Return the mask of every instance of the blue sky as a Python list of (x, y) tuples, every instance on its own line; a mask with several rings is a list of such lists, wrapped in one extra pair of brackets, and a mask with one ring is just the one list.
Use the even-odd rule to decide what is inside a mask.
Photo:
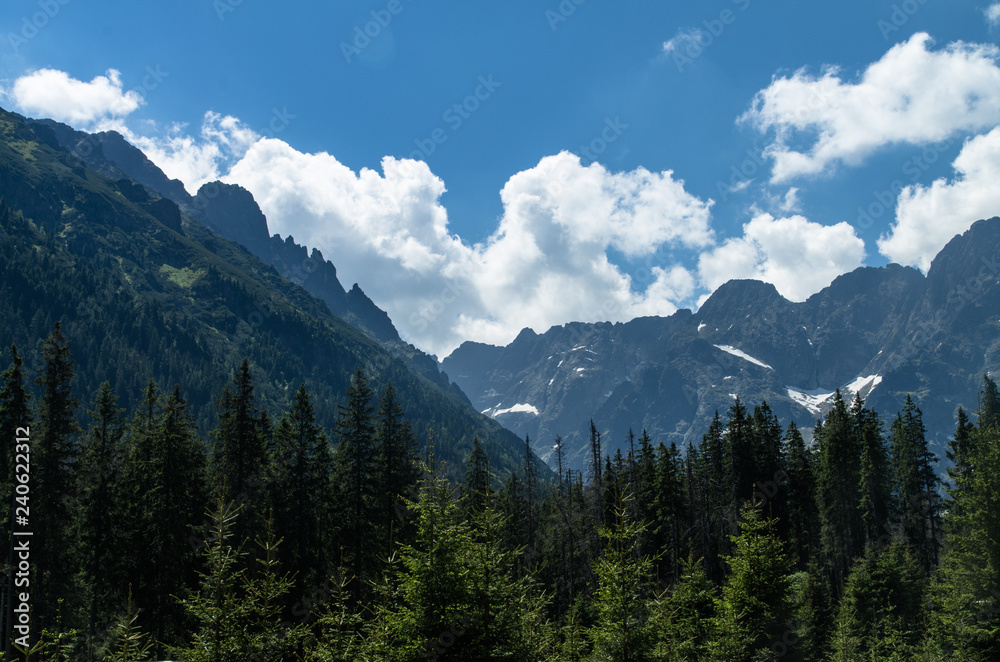
[(850, 268), (897, 261), (924, 268), (947, 239), (981, 217), (1000, 213), (1000, 135), (999, 8), (986, 1), (818, 2), (727, 0), (693, 3), (588, 0), (480, 2), (401, 0), (282, 3), (242, 0), (160, 3), (11, 0), (0, 9), (1, 105), (31, 116), (50, 116), (86, 130), (118, 129), (191, 190), (219, 176), (253, 191), (273, 230), (318, 248), (336, 264), (347, 287), (357, 280), (412, 342), (443, 357), (463, 339), (508, 343), (524, 325), (539, 331), (570, 320), (618, 320), (694, 306), (728, 277), (769, 279), (789, 298), (804, 299)]

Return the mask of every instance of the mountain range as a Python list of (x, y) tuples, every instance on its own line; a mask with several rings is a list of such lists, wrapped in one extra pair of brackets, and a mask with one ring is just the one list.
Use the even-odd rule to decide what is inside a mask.
[(638, 435), (644, 428), (654, 440), (685, 445), (698, 442), (717, 411), (724, 417), (736, 397), (751, 405), (765, 401), (785, 424), (792, 420), (807, 433), (827, 409), (837, 388), (846, 399), (859, 394), (890, 423), (910, 394), (922, 409), (931, 445), (943, 458), (943, 445), (954, 430), (957, 406), (975, 411), (982, 377), (1000, 366), (1000, 217), (976, 222), (967, 232), (952, 239), (936, 257), (927, 273), (893, 264), (880, 268), (863, 267), (835, 279), (831, 285), (800, 303), (784, 299), (772, 285), (752, 280), (733, 280), (719, 287), (695, 313), (684, 309), (668, 317), (638, 318), (627, 323), (565, 324), (538, 334), (526, 328), (505, 348), (467, 341), (441, 363), (479, 409), (522, 436), (529, 434), (540, 457), (551, 460), (554, 438), (561, 435), (570, 463), (581, 469), (589, 443), (589, 421), (592, 417), (606, 451), (628, 447), (629, 429)]
[(117, 133), (85, 134), (49, 120), (36, 121), (0, 109), (0, 338), (17, 345), (28, 366), (41, 366), (41, 340), (61, 321), (76, 362), (74, 392), (81, 404), (80, 421), (102, 381), (109, 380), (122, 406), (132, 410), (151, 378), (165, 391), (178, 383), (202, 432), (215, 427), (215, 402), (244, 358), (249, 361), (259, 405), (276, 418), (289, 404), (299, 384), (305, 383), (314, 399), (318, 423), (332, 431), (354, 370), (362, 369), (378, 394), (391, 382), (409, 420), (424, 443), (434, 434), (436, 458), (446, 461), (451, 476), (461, 476), (475, 436), (479, 436), (499, 478), (523, 467), (524, 441), (473, 409), (464, 393), (439, 371), (435, 360), (402, 341), (386, 315), (356, 286), (347, 292), (337, 280), (335, 267), (318, 252), (268, 234), (266, 220), (250, 194), (240, 187), (212, 182), (192, 197)]
[[(84, 133), (50, 120), (31, 120), (3, 112), (6, 134), (22, 134), (30, 148), (11, 138), (0, 168), (0, 189), (8, 205), (35, 219), (52, 217), (56, 207), (39, 208), (38, 198), (60, 198), (73, 176), (103, 183), (144, 215), (148, 233), (150, 216), (166, 230), (196, 241), (253, 281), (267, 280), (263, 296), (302, 296), (343, 334), (349, 328), (350, 340), (336, 340), (373, 363), (385, 364), (429, 391), (417, 399), (428, 404), (441, 397), (452, 413), (464, 407), (460, 448), (465, 453), (471, 430), (489, 439), (507, 471), (515, 468), (518, 443), (527, 435), (540, 458), (551, 461), (555, 437), (562, 437), (570, 466), (584, 468), (591, 418), (609, 453), (628, 446), (629, 431), (683, 446), (698, 442), (716, 412), (724, 415), (737, 396), (750, 405), (765, 401), (785, 423), (793, 420), (808, 435), (838, 388), (847, 398), (859, 394), (889, 421), (910, 394), (922, 409), (931, 442), (941, 456), (959, 405), (974, 410), (982, 375), (997, 370), (1000, 353), (1000, 219), (981, 220), (939, 252), (927, 273), (893, 264), (879, 268), (863, 267), (842, 276), (804, 302), (787, 301), (771, 284), (739, 279), (720, 286), (696, 312), (681, 310), (671, 316), (639, 318), (626, 323), (570, 323), (539, 333), (526, 328), (505, 348), (467, 341), (441, 362), (402, 340), (389, 317), (355, 284), (349, 291), (340, 284), (335, 266), (318, 251), (268, 232), (267, 220), (250, 193), (237, 185), (211, 182), (192, 195), (116, 132)], [(56, 177), (25, 177), (38, 163), (26, 159), (41, 153), (60, 166)], [(176, 282), (192, 258), (186, 255), (169, 273)], [(242, 346), (235, 329), (228, 333), (232, 349)], [(71, 223), (60, 234), (74, 237), (79, 228)], [(346, 385), (346, 374), (338, 374), (329, 385)]]

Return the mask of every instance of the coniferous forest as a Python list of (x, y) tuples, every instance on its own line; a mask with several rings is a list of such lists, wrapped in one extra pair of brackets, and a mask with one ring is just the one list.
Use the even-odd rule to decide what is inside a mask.
[[(26, 366), (17, 347), (8, 348), (0, 393), (0, 461), (10, 559), (4, 584), (4, 659), (79, 660), (388, 660), (618, 660), (1000, 660), (1000, 394), (994, 381), (984, 376), (977, 412), (958, 411), (944, 482), (929, 451), (920, 410), (908, 399), (901, 412), (873, 412), (860, 397), (845, 402), (839, 391), (807, 442), (796, 422), (778, 420), (766, 403), (733, 402), (690, 449), (669, 448), (641, 431), (612, 456), (602, 451), (602, 436), (591, 422), (589, 471), (565, 470), (559, 439), (555, 439), (556, 477), (539, 472), (526, 438), (522, 467), (501, 482), (477, 438), (461, 470), (448, 472), (434, 452), (437, 439), (419, 440), (391, 383), (377, 393), (362, 370), (355, 371), (329, 430), (316, 423), (316, 400), (302, 385), (285, 411), (268, 411), (260, 404), (250, 363), (244, 360), (215, 399), (215, 421), (206, 435), (198, 433), (181, 384), (147, 383), (127, 411), (107, 382), (92, 394), (77, 393), (71, 340), (57, 323), (41, 344), (42, 365)], [(30, 572), (21, 586), (30, 586), (31, 639), (18, 646), (18, 561), (25, 514), (30, 516)], [(19, 489), (17, 464), (30, 464), (30, 490)]]

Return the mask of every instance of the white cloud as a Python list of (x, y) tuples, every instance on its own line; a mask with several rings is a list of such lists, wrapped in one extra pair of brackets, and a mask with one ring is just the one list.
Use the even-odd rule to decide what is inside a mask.
[(727, 281), (736, 278), (752, 278), (772, 283), (783, 296), (793, 301), (802, 301), (831, 283), (834, 278), (861, 265), (865, 257), (864, 242), (856, 236), (854, 228), (845, 222), (827, 226), (812, 222), (801, 216), (776, 219), (769, 214), (759, 214), (743, 227), (743, 237), (727, 239), (722, 245), (702, 254), (698, 267), (702, 285), (711, 291)]
[(663, 44), (663, 51), (667, 54), (678, 53), (682, 54), (691, 53), (700, 53), (702, 48), (701, 43), (704, 39), (703, 33), (700, 29), (694, 28), (681, 28), (673, 38)]
[(5, 95), (23, 112), (29, 116), (54, 119), (81, 129), (89, 129), (99, 122), (124, 117), (138, 109), (144, 102), (143, 97), (135, 90), (123, 91), (120, 73), (114, 69), (109, 69), (105, 75), (96, 76), (88, 83), (73, 78), (64, 72), (51, 69), (40, 69), (17, 79), (11, 89), (5, 91)]
[(925, 33), (917, 33), (904, 43), (898, 44), (865, 70), (857, 83), (843, 80), (837, 68), (826, 68), (818, 78), (801, 69), (789, 77), (775, 78), (767, 88), (757, 93), (750, 109), (739, 120), (751, 123), (763, 133), (773, 132), (773, 140), (765, 153), (774, 160), (772, 183), (780, 183), (797, 176), (822, 174), (837, 164), (856, 165), (882, 146), (905, 143), (918, 144), (940, 141), (958, 133), (988, 129), (1000, 122), (1000, 50), (995, 45), (955, 42), (936, 52), (928, 49), (933, 40)]
[(878, 241), (880, 252), (893, 261), (918, 267), (926, 272), (933, 258), (954, 235), (964, 232), (977, 220), (1000, 215), (1000, 126), (989, 132), (967, 141), (953, 163), (956, 176), (950, 181), (942, 178), (935, 181), (929, 186), (910, 186), (899, 194), (894, 225)]
[(100, 128), (114, 128), (123, 134), (129, 142), (140, 148), (168, 177), (178, 179), (184, 184), (189, 193), (194, 194), (203, 184), (220, 179), (231, 166), (246, 154), (247, 150), (261, 137), (235, 117), (209, 111), (205, 114), (198, 139), (186, 133), (186, 124), (175, 124), (162, 134), (150, 136), (138, 135), (123, 125), (105, 126)]
[(318, 248), (336, 264), (346, 286), (357, 280), (378, 305), (386, 309), (402, 334), (417, 345), (443, 356), (465, 339), (507, 344), (525, 325), (540, 330), (569, 321), (628, 320), (638, 315), (669, 314), (694, 291), (694, 277), (681, 267), (650, 269), (651, 285), (638, 292), (629, 276), (607, 258), (611, 248), (635, 259), (650, 258), (660, 246), (706, 247), (713, 241), (709, 224), (710, 204), (689, 195), (669, 171), (655, 174), (643, 169), (613, 174), (597, 163), (584, 167), (579, 158), (566, 152), (542, 159), (535, 167), (513, 175), (501, 191), (504, 211), (496, 230), (484, 243), (471, 246), (449, 232), (447, 214), (439, 201), (446, 187), (423, 162), (387, 157), (382, 160), (382, 174), (365, 168), (357, 174), (328, 154), (302, 154), (278, 139), (256, 142), (227, 178), (250, 189), (268, 217), (271, 230)]
[(984, 12), (987, 21), (991, 27), (997, 27), (1000, 23), (1000, 2), (992, 4), (985, 9)]

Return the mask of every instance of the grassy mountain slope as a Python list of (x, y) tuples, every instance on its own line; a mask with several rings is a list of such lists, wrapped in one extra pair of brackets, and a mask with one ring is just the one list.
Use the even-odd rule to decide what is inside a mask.
[(164, 388), (180, 383), (203, 431), (214, 424), (213, 402), (243, 357), (250, 359), (262, 406), (275, 416), (285, 407), (298, 385), (304, 381), (316, 399), (318, 417), (327, 429), (331, 428), (353, 371), (360, 366), (379, 391), (391, 380), (423, 441), (433, 428), (439, 455), (458, 473), (476, 434), (482, 438), (500, 476), (520, 465), (523, 443), (498, 424), (476, 413), (457, 390), (447, 390), (414, 372), (370, 338), (331, 313), (326, 305), (236, 244), (219, 237), (181, 213), (175, 203), (150, 196), (148, 190), (128, 179), (111, 181), (62, 148), (51, 129), (0, 110), (0, 307), (0, 337), (20, 347), (28, 365), (40, 365), (39, 346), (54, 321), (62, 320), (77, 361), (76, 394), (86, 404), (104, 379), (111, 382), (125, 406), (132, 406), (151, 376)]

